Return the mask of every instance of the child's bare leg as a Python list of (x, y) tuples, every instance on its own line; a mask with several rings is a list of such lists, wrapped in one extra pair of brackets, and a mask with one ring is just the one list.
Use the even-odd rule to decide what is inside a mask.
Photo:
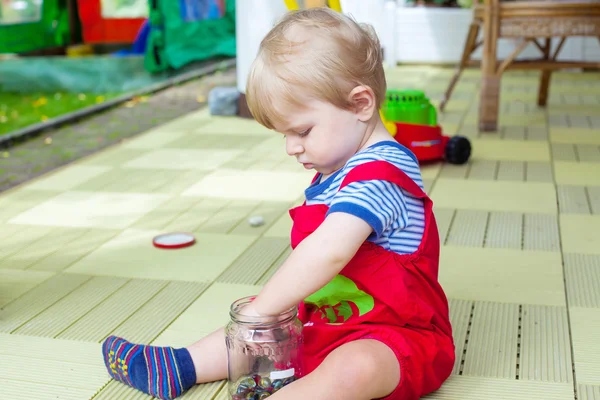
[(220, 328), (212, 333), (189, 346), (187, 348), (192, 358), (196, 374), (196, 384), (204, 383), (227, 379), (227, 350), (225, 340), (224, 328)]
[(221, 328), (195, 343), (187, 348), (159, 347), (132, 343), (122, 338), (111, 336), (104, 341), (102, 348), (105, 364), (111, 377), (137, 389), (160, 399), (172, 399), (177, 397), (197, 383), (203, 383), (227, 378), (227, 359), (224, 332)]
[(393, 351), (383, 343), (376, 340), (366, 339), (348, 343), (333, 351), (318, 368), (308, 375), (296, 381), (273, 394), (270, 398), (274, 400), (304, 400), (308, 398), (312, 400), (331, 400), (335, 399), (354, 400), (365, 400), (382, 398), (393, 392), (400, 382), (400, 369), (398, 360)]

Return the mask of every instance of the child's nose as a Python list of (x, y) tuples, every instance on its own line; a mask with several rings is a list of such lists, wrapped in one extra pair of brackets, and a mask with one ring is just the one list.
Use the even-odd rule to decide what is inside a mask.
[(288, 136), (286, 138), (286, 151), (288, 155), (293, 156), (300, 154), (304, 152), (304, 149), (302, 145), (298, 139)]

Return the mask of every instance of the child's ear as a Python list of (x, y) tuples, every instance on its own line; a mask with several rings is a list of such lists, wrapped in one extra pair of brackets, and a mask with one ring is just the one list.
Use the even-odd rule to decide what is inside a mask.
[(373, 91), (369, 87), (365, 86), (357, 86), (351, 91), (349, 96), (350, 100), (354, 107), (354, 111), (357, 115), (361, 121), (365, 122), (371, 119), (374, 113), (378, 111), (375, 106), (375, 97)]

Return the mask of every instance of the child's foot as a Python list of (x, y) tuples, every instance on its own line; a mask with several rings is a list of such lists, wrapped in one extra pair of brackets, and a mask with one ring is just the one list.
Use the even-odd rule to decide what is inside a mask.
[(110, 336), (104, 342), (102, 348), (104, 361), (109, 373), (114, 379), (160, 399), (172, 399), (177, 397), (195, 384), (196, 374), (192, 359), (186, 348), (176, 349), (169, 347), (159, 347), (135, 344), (118, 337)]

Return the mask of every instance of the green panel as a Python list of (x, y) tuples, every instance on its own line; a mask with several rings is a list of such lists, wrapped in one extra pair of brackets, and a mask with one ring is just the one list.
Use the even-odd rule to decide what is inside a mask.
[(145, 65), (147, 70), (153, 72), (163, 71), (170, 68), (177, 69), (193, 62), (204, 60), (219, 56), (235, 56), (236, 52), (235, 23), (235, 0), (225, 0), (226, 7), (223, 17), (216, 19), (207, 19), (187, 20), (183, 18), (182, 5), (188, 0), (155, 0), (150, 2), (150, 19), (151, 29), (146, 50)]
[[(0, 53), (19, 53), (53, 47), (66, 45), (69, 37), (70, 32), (68, 16), (68, 11), (66, 7), (66, 0), (44, 0), (42, 4), (41, 16), (34, 7), (30, 7), (33, 11), (27, 14), (21, 14), (22, 20), (29, 21), (19, 23), (16, 16), (9, 14), (8, 9), (9, 6), (19, 2), (13, 1), (3, 2), (3, 8), (0, 12)], [(38, 14), (41, 18), (37, 18)]]

